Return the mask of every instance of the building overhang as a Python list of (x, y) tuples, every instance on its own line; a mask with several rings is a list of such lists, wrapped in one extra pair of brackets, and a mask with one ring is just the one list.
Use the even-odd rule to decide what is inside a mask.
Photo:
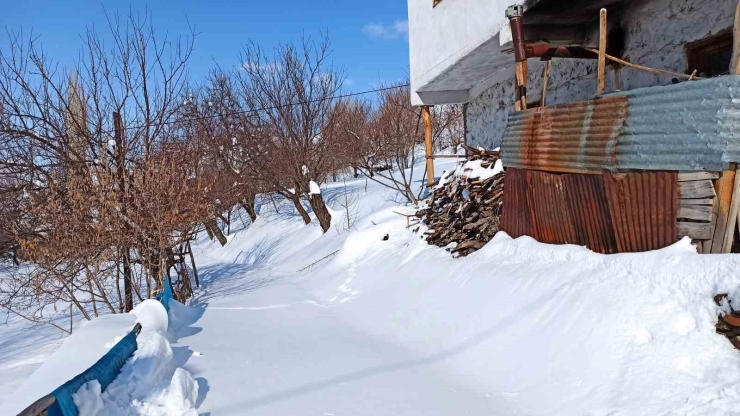
[[(487, 36), (476, 45), (468, 45), (465, 52), (452, 56), (412, 80), (412, 105), (430, 105), (469, 102), (487, 89), (513, 75), (514, 58), (509, 27), (507, 23), (502, 25), (500, 30)], [(525, 2), (524, 33), (527, 42), (545, 41), (554, 45), (569, 45), (586, 43), (589, 28), (598, 21), (599, 9), (603, 7), (612, 7), (625, 0), (579, 0), (568, 2), (560, 0), (530, 0)], [(500, 10), (501, 15), (494, 18), (501, 20), (504, 16), (504, 10)]]

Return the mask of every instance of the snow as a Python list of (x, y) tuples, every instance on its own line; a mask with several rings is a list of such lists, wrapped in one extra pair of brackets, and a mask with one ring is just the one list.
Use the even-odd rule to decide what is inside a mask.
[(13, 394), (14, 400), (4, 402), (0, 407), (0, 414), (16, 414), (32, 402), (51, 391), (77, 374), (88, 368), (129, 331), (137, 321), (142, 324), (142, 330), (137, 339), (138, 349), (121, 370), (119, 377), (114, 380), (103, 393), (97, 380), (86, 383), (73, 397), (81, 416), (128, 415), (158, 416), (171, 415), (196, 416), (195, 404), (198, 394), (198, 384), (189, 372), (179, 367), (178, 357), (169, 340), (178, 338), (178, 331), (186, 330), (194, 315), (190, 308), (173, 301), (170, 317), (172, 331), (168, 331), (168, 315), (161, 303), (155, 300), (145, 300), (129, 314), (108, 315), (94, 320), (77, 329), (51, 357)]
[(135, 307), (130, 313), (136, 316), (136, 322), (142, 324), (142, 331), (150, 331), (157, 332), (161, 334), (166, 334), (168, 327), (168, 313), (162, 304), (157, 299), (147, 299)]
[(312, 181), (310, 181), (309, 186), (310, 186), (310, 190), (309, 194), (312, 195), (319, 195), (321, 194), (321, 190), (319, 186), (316, 182)]
[[(579, 246), (541, 244), (528, 237), (513, 239), (501, 232), (480, 251), (456, 260), (446, 250), (429, 245), (407, 227), (405, 216), (415, 209), (395, 203), (393, 192), (362, 179), (346, 183), (359, 197), (353, 231), (330, 230), (324, 235), (315, 221), (305, 226), (288, 201), (259, 204), (259, 218), (231, 234), (226, 248), (203, 238), (193, 245), (202, 285), (188, 305), (172, 303), (166, 332), (146, 331), (140, 335), (140, 348), (103, 395), (90, 383), (76, 395), (93, 414), (184, 415), (448, 415), (728, 415), (737, 414), (736, 401), (740, 394), (740, 353), (713, 328), (727, 303), (717, 307), (712, 296), (727, 292), (731, 301), (740, 303), (740, 255), (698, 255), (687, 238), (665, 249), (645, 253), (601, 255)], [(86, 367), (75, 360), (95, 361), (114, 338), (130, 329), (137, 317), (130, 314), (101, 317), (79, 329), (0, 408), (0, 414), (12, 414)], [(338, 224), (344, 215), (335, 204), (345, 185), (328, 183), (322, 191)], [(12, 362), (0, 347), (0, 380), (7, 374), (6, 363)], [(457, 171), (455, 162), (438, 161), (437, 170)], [(158, 312), (152, 312), (151, 321), (158, 322)], [(36, 385), (51, 377), (46, 387)]]

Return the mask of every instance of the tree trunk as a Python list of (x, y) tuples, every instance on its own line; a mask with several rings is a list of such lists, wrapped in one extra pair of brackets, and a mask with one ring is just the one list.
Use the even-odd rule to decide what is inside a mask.
[(203, 223), (210, 237), (212, 235), (216, 237), (221, 245), (225, 246), (228, 241), (218, 226), (217, 222), (212, 218), (210, 218)]
[(328, 210), (321, 194), (311, 194), (309, 197), (309, 202), (317, 218), (324, 233), (328, 231), (331, 225), (331, 215)]
[(130, 252), (128, 247), (123, 247), (123, 267), (124, 289), (124, 308), (125, 312), (129, 312), (133, 309), (132, 286), (132, 276), (130, 264)]
[(255, 209), (255, 196), (251, 194), (250, 194), (246, 196), (242, 205), (244, 207), (248, 214), (252, 222), (256, 221), (257, 217), (257, 215)]
[(306, 224), (308, 224), (312, 221), (309, 215), (302, 205), (299, 196), (295, 193), (287, 193), (290, 195), (289, 197), (294, 204), (296, 208), (296, 209)]
[(187, 244), (187, 249), (189, 253), (192, 267), (193, 269), (196, 286), (198, 289), (200, 286), (199, 278), (198, 274), (195, 261), (193, 252), (190, 241), (188, 241)]

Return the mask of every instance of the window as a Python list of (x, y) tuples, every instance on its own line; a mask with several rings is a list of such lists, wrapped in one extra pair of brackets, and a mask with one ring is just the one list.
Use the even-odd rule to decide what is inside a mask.
[(435, 7), (440, 3), (441, 3), (442, 0), (433, 0), (433, 7)]
[(686, 49), (688, 65), (687, 73), (691, 73), (696, 69), (698, 77), (712, 77), (729, 74), (729, 69), (733, 48), (733, 35), (731, 29), (718, 34), (686, 45)]

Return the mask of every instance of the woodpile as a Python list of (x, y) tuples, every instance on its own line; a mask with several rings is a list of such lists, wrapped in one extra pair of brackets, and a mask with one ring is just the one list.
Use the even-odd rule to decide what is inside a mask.
[[(462, 165), (458, 170), (443, 175), (442, 184), (434, 189), (427, 207), (415, 213), (429, 229), (424, 232), (427, 242), (442, 247), (446, 247), (458, 257), (465, 256), (481, 248), (490, 241), (499, 229), (501, 211), (503, 199), (504, 173), (499, 173), (485, 179), (467, 176), (473, 170)], [(498, 158), (498, 152), (465, 147), (469, 155), (467, 162), (480, 160), (480, 166), (486, 169), (493, 168)]]

